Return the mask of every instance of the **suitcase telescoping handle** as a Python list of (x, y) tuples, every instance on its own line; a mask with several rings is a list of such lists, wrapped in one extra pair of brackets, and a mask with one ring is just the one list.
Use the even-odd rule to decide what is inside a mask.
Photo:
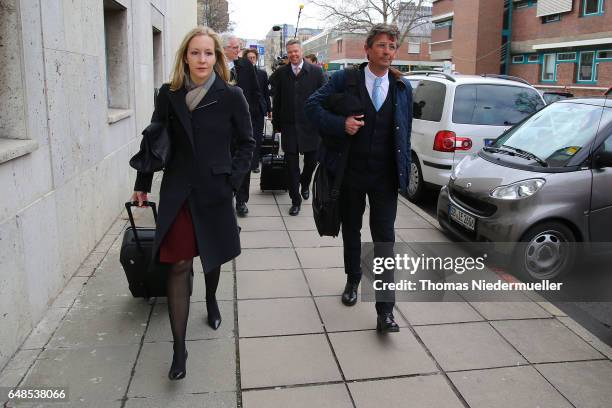
[[(138, 207), (138, 201), (131, 202), (129, 201), (125, 203), (125, 205), (129, 219), (137, 246), (140, 252), (144, 252), (140, 242), (137, 231), (132, 211), (132, 207)], [(155, 222), (157, 223), (157, 216), (156, 203), (151, 201), (143, 201), (143, 206), (151, 208), (153, 213)]]

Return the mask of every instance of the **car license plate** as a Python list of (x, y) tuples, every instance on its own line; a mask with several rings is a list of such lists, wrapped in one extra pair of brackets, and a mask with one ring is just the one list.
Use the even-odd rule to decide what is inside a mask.
[(476, 219), (472, 216), (461, 210), (452, 205), (451, 205), (449, 209), (449, 215), (451, 219), (468, 229), (474, 232), (475, 228)]
[(496, 139), (484, 139), (484, 145), (488, 147), (489, 146), (493, 145)]

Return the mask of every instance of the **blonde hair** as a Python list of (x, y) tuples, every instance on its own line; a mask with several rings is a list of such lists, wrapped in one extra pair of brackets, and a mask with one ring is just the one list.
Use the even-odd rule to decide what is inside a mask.
[(211, 37), (214, 43), (214, 49), (216, 60), (214, 68), (216, 74), (222, 78), (226, 82), (230, 80), (230, 75), (220, 39), (217, 33), (213, 30), (207, 27), (202, 26), (198, 26), (187, 33), (182, 41), (180, 46), (176, 53), (175, 62), (170, 82), (170, 90), (175, 91), (184, 86), (185, 80), (185, 76), (188, 72), (188, 67), (185, 62), (189, 44), (194, 37), (201, 35)]

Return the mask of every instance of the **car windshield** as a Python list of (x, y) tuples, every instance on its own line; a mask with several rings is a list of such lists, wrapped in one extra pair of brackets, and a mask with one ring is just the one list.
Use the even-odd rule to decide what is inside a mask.
[(545, 104), (537, 91), (531, 88), (506, 85), (478, 84), (466, 84), (456, 87), (452, 119), (454, 123), (461, 124), (498, 126), (506, 126), (513, 125), (521, 121), (526, 117), (542, 108)]
[(514, 128), (496, 140), (492, 147), (509, 151), (514, 155), (539, 162), (539, 166), (561, 167), (566, 165), (582, 148), (588, 145), (595, 136), (599, 126), (603, 108), (597, 106), (574, 103), (555, 103), (538, 112), (519, 126)]

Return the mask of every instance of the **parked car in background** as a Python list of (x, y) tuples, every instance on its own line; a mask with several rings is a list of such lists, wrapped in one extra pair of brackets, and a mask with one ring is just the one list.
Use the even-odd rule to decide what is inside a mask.
[(574, 96), (572, 93), (567, 92), (545, 91), (540, 91), (545, 102), (548, 105), (554, 102), (565, 99), (570, 98)]
[(528, 116), (541, 109), (545, 104), (537, 90), (525, 81), (519, 78), (496, 75), (471, 75), (449, 74), (433, 71), (416, 71), (405, 75), (413, 87), (413, 118), (411, 144), (412, 148), (412, 159), (410, 179), (407, 195), (412, 202), (420, 201), (427, 187), (435, 187), (439, 188), (447, 183), (454, 165), (467, 155), (478, 151), (483, 147), (492, 143), (505, 131)]
[(576, 242), (587, 243), (590, 250), (595, 250), (593, 243), (612, 242), (612, 98), (564, 99), (549, 105), (503, 135), (490, 146), (484, 147), (480, 152), (465, 157), (455, 168), (448, 183), (440, 192), (437, 207), (438, 220), (444, 229), (463, 240), (482, 242), (522, 242), (509, 253), (522, 277), (531, 280), (558, 279), (568, 272), (577, 259)]

